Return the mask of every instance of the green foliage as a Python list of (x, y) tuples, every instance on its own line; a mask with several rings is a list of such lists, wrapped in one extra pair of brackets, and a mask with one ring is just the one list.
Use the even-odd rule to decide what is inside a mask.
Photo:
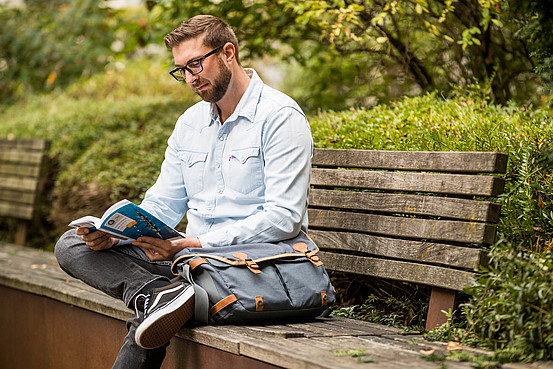
[(496, 357), (503, 361), (520, 360), (524, 361), (547, 360), (553, 359), (553, 273), (553, 250), (548, 250), (540, 254), (527, 251), (520, 245), (516, 246), (509, 242), (502, 240), (491, 250), (491, 262), (489, 268), (477, 281), (476, 285), (466, 291), (473, 298), (464, 306), (467, 322), (467, 329), (463, 336), (467, 339), (479, 338), (481, 343), (496, 351)]
[[(313, 112), (320, 108), (344, 109), (389, 101), (404, 95), (410, 96), (435, 90), (449, 91), (452, 85), (465, 87), (478, 81), (491, 81), (492, 93), (497, 102), (504, 103), (513, 98), (523, 102), (536, 98), (536, 90), (541, 86), (532, 73), (532, 61), (527, 49), (515, 36), (519, 24), (507, 1), (404, 1), (390, 0), (378, 2), (361, 0), (353, 1), (318, 0), (308, 1), (237, 0), (218, 2), (207, 0), (182, 1), (170, 0), (148, 1), (153, 18), (154, 33), (162, 36), (186, 18), (199, 14), (211, 14), (224, 18), (235, 30), (241, 45), (241, 53), (245, 59), (271, 53), (293, 62), (286, 74), (286, 89), (293, 92), (307, 110)], [(296, 84), (296, 74), (301, 74), (301, 84)]]
[(118, 26), (114, 11), (99, 7), (97, 1), (81, 0), (68, 2), (60, 0), (50, 1), (26, 1), (23, 7), (8, 7), (0, 4), (0, 100), (26, 95), (33, 91), (49, 91), (59, 86), (65, 86), (77, 78), (90, 75), (101, 70), (110, 60), (108, 56), (112, 54), (110, 47), (115, 40), (114, 29)]

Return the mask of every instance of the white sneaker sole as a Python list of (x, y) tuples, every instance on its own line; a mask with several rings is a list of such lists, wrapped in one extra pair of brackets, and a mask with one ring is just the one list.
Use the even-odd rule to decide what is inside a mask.
[(150, 349), (160, 347), (167, 343), (194, 314), (194, 289), (190, 285), (184, 292), (173, 301), (162, 309), (155, 312), (144, 320), (138, 327), (135, 334), (135, 341), (141, 348)]

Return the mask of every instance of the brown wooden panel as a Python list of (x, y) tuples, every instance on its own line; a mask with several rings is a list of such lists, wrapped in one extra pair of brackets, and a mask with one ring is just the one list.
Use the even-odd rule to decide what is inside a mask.
[(9, 190), (0, 188), (0, 203), (5, 203), (3, 202), (11, 203), (26, 204), (31, 205), (35, 203), (36, 193), (32, 192), (24, 192), (16, 190)]
[(310, 227), (331, 230), (339, 230), (354, 231), (401, 237), (420, 238), (418, 239), (445, 241), (462, 242), (472, 244), (491, 244), (494, 240), (496, 227), (485, 223), (455, 221), (411, 218), (380, 215), (327, 210), (309, 209), (308, 214)]
[(28, 220), (32, 219), (33, 212), (33, 208), (31, 205), (19, 204), (0, 202), (0, 216), (8, 216), (21, 219), (28, 219)]
[(40, 173), (40, 164), (28, 165), (23, 165), (20, 163), (6, 163), (0, 162), (0, 175), (14, 175), (28, 177), (38, 177)]
[(376, 258), (333, 253), (320, 251), (319, 254), (327, 270), (359, 274), (402, 281), (417, 283), (459, 291), (468, 286), (472, 285), (472, 279), (475, 275), (475, 273), (447, 268), (442, 267)]
[(353, 251), (373, 255), (426, 263), (439, 264), (468, 269), (474, 269), (487, 262), (486, 252), (482, 249), (476, 248), (461, 247), (438, 243), (390, 238), (356, 233), (310, 230), (309, 234), (320, 249), (336, 251)]
[(434, 193), (471, 196), (496, 196), (504, 192), (504, 179), (499, 177), (455, 174), (422, 173), (404, 172), (391, 172), (360, 170), (330, 169), (312, 168), (311, 175), (311, 185), (319, 186), (346, 187), (381, 190)]
[(43, 152), (29, 151), (22, 149), (15, 149), (13, 150), (0, 150), (0, 161), (18, 163), (33, 164), (37, 164), (41, 163), (43, 156)]
[(311, 189), (309, 197), (309, 206), (358, 210), (365, 210), (389, 213), (399, 213), (443, 217), (454, 219), (469, 220), (494, 223), (499, 222), (500, 205), (486, 201), (429, 196), (385, 193), (350, 191), (340, 191), (321, 189)]
[(316, 166), (350, 167), (380, 169), (438, 171), (464, 173), (505, 173), (508, 156), (502, 153), (490, 152), (448, 152), (392, 151), (337, 149), (315, 149), (312, 162)]
[(0, 151), (9, 148), (24, 148), (34, 150), (43, 151), (48, 150), (50, 146), (50, 142), (46, 140), (40, 139), (16, 139), (12, 140), (6, 139), (0, 139)]
[(38, 178), (31, 178), (8, 176), (0, 175), (0, 189), (7, 189), (23, 191), (36, 191), (38, 184)]

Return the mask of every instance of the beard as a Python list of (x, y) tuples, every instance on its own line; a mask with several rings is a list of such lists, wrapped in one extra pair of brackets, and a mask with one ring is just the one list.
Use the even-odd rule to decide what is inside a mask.
[(194, 87), (203, 85), (207, 82), (211, 83), (211, 88), (206, 90), (198, 91), (195, 88), (194, 90), (205, 102), (215, 103), (222, 99), (226, 93), (231, 80), (232, 74), (229, 68), (224, 63), (221, 59), (217, 59), (218, 61), (218, 68), (219, 74), (216, 78), (212, 84), (209, 80), (200, 78), (194, 85)]

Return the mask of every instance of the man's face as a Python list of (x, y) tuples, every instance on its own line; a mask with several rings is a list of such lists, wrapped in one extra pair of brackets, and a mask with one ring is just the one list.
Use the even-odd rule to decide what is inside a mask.
[[(225, 51), (222, 50), (200, 61), (203, 67), (203, 71), (195, 75), (193, 75), (186, 70), (185, 79), (187, 83), (192, 89), (196, 93), (205, 101), (215, 103), (219, 101), (226, 93), (232, 77), (232, 73), (225, 61), (223, 57)], [(190, 62), (200, 58), (212, 50), (205, 46), (201, 38), (197, 38), (182, 42), (177, 46), (172, 49), (175, 63), (175, 66), (183, 67)]]

